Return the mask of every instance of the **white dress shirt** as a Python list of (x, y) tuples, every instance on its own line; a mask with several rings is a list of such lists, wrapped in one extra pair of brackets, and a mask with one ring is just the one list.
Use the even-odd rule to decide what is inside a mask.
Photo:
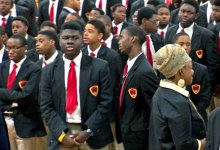
[[(81, 110), (80, 105), (80, 89), (79, 91), (80, 84), (79, 86), (80, 82), (80, 71), (82, 55), (82, 54), (81, 50), (77, 57), (74, 58), (75, 67), (77, 80), (77, 99), (78, 105), (73, 113), (71, 114), (66, 113), (66, 121), (69, 123), (81, 123), (81, 113), (80, 108)], [(71, 60), (65, 58), (63, 54), (64, 65), (65, 75), (65, 90), (67, 93), (68, 72), (69, 74)]]
[(98, 53), (102, 45), (100, 43), (100, 45), (97, 49), (93, 51), (91, 50), (89, 45), (87, 46), (88, 52), (88, 54), (89, 56), (92, 51), (95, 55), (94, 57), (97, 58)]
[[(194, 24), (193, 22), (192, 25), (186, 28), (184, 28), (185, 34), (186, 32), (189, 36), (191, 40), (193, 32)], [(177, 33), (181, 32), (182, 28), (183, 29), (179, 23), (179, 29), (178, 27)]]

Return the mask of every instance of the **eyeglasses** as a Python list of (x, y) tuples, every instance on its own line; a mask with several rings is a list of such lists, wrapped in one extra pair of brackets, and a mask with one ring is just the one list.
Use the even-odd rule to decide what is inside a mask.
[(147, 20), (153, 23), (154, 24), (159, 25), (160, 21), (158, 20)]
[(26, 45), (22, 45), (22, 46), (16, 48), (12, 48), (6, 47), (7, 52), (9, 52), (11, 50), (14, 52), (18, 52), (20, 48), (24, 47)]

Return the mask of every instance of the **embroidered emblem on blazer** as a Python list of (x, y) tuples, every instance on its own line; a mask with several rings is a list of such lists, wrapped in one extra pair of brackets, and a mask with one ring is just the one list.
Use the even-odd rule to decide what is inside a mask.
[(89, 88), (90, 93), (94, 96), (97, 96), (99, 92), (99, 88), (98, 85), (94, 85)]
[(26, 84), (28, 81), (24, 80), (20, 80), (22, 81), (18, 81), (20, 82), (18, 83), (20, 88), (23, 89)]
[(137, 96), (137, 89), (135, 88), (130, 88), (129, 87), (128, 92), (131, 98), (135, 99)]
[(198, 94), (200, 91), (201, 86), (198, 84), (193, 84), (192, 86), (192, 90), (194, 94)]
[(197, 51), (196, 49), (196, 53), (197, 57), (201, 59), (203, 56), (203, 50), (202, 49), (198, 49)]

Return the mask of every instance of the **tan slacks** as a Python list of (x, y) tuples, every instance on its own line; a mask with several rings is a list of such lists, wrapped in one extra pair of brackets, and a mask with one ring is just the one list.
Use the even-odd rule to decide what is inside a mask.
[(10, 117), (6, 117), (5, 115), (5, 119), (7, 126), (9, 138), (11, 150), (45, 150), (47, 149), (47, 145), (45, 145), (41, 143), (39, 143), (39, 139), (40, 139), (45, 137), (38, 137), (26, 138), (22, 138), (17, 135), (16, 132), (14, 124), (14, 122), (13, 118)]

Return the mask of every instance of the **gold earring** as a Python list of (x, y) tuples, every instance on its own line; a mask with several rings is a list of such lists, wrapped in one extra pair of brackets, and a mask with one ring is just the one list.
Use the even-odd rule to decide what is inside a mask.
[(185, 80), (183, 79), (179, 79), (177, 85), (182, 88), (185, 86)]

